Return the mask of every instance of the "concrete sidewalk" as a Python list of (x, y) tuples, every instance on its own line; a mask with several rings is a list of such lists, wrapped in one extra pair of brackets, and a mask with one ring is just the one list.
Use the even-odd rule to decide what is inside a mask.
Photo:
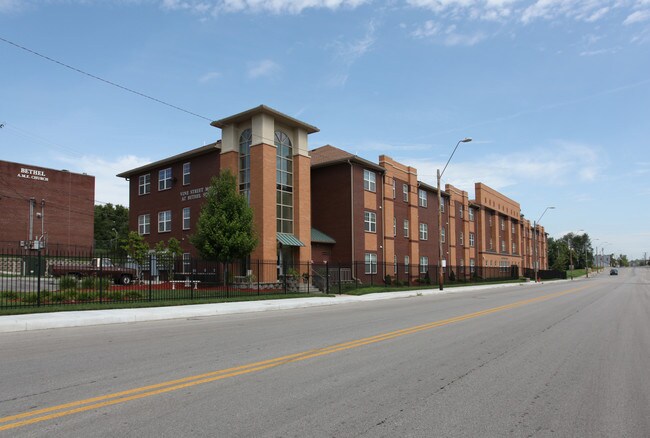
[(506, 284), (466, 286), (447, 288), (442, 291), (435, 289), (428, 289), (368, 294), (360, 296), (339, 295), (332, 297), (301, 298), (189, 305), (177, 306), (137, 308), (41, 313), (20, 315), (0, 316), (0, 333), (70, 327), (74, 327), (162, 320), (256, 312), (275, 310), (282, 310), (363, 302), (428, 295), (461, 293), (493, 288), (520, 287), (533, 287), (542, 283), (508, 283)]

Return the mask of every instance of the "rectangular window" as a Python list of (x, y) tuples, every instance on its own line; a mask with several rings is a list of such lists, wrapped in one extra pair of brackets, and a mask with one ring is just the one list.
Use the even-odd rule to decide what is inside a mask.
[(183, 253), (182, 257), (183, 265), (183, 273), (188, 273), (190, 272), (191, 264), (191, 257), (190, 253)]
[(418, 194), (419, 201), (419, 205), (420, 207), (424, 207), (426, 208), (428, 204), (427, 199), (427, 195), (425, 190), (419, 189)]
[(377, 272), (377, 255), (373, 253), (365, 253), (365, 274), (376, 274)]
[(442, 227), (441, 230), (441, 242), (444, 243), (445, 243), (446, 239), (446, 234), (445, 227)]
[(517, 250), (516, 252), (516, 243), (514, 242), (512, 242), (512, 253), (515, 254), (516, 254)]
[(408, 184), (403, 184), (403, 200), (404, 202), (408, 202), (409, 187)]
[(150, 174), (147, 174), (139, 176), (139, 192), (138, 190), (139, 195), (143, 195), (151, 193), (150, 192)]
[(470, 233), (469, 236), (469, 241), (470, 247), (474, 247), (475, 245), (475, 235), (474, 233)]
[(392, 194), (394, 200), (396, 197), (396, 182), (394, 178), (393, 177), (392, 184)]
[(403, 225), (403, 233), (404, 237), (408, 238), (409, 236), (409, 221), (406, 219), (405, 218)]
[(376, 213), (367, 211), (364, 214), (364, 229), (366, 232), (370, 232), (375, 233), (376, 231)]
[(171, 168), (167, 168), (159, 171), (159, 191), (170, 189), (172, 185), (172, 170)]
[(171, 230), (171, 212), (172, 211), (168, 210), (167, 211), (163, 211), (158, 213), (158, 231), (159, 233), (166, 232), (170, 232)]
[(190, 183), (190, 168), (191, 166), (189, 162), (183, 164), (183, 185), (189, 185)]
[(407, 274), (409, 273), (409, 268), (410, 260), (409, 256), (405, 256), (404, 259), (404, 273)]
[(396, 229), (396, 217), (393, 217), (393, 235), (395, 238), (397, 234)]
[(470, 272), (475, 272), (475, 260), (476, 259), (472, 258), (470, 260)]
[(364, 189), (368, 191), (375, 192), (376, 190), (376, 176), (375, 172), (369, 171), (364, 169)]
[(459, 215), (462, 220), (464, 216), (464, 209), (462, 205), (459, 208)]
[(394, 275), (397, 276), (398, 274), (398, 268), (397, 255), (394, 255)]
[(490, 238), (489, 243), (489, 250), (492, 251), (493, 249), (493, 242), (492, 238)]
[(187, 207), (183, 208), (183, 230), (189, 230), (190, 228), (190, 207)]
[(150, 234), (150, 215), (148, 214), (138, 215), (138, 233), (141, 235), (145, 235)]
[(420, 240), (428, 240), (428, 224), (424, 223), (420, 223), (419, 226), (419, 236)]
[(441, 198), (441, 202), (440, 207), (441, 212), (444, 213), (445, 211), (445, 199), (443, 198)]
[(470, 207), (468, 211), (469, 215), (469, 219), (470, 221), (474, 221), (474, 209)]
[(504, 231), (505, 229), (505, 222), (503, 218), (501, 220), (501, 230)]
[(515, 232), (515, 225), (516, 224), (512, 223), (511, 230), (511, 231), (514, 236)]
[(425, 275), (428, 270), (428, 263), (429, 265), (428, 257), (424, 256), (423, 256), (421, 257), (420, 258), (420, 273)]
[(461, 246), (464, 246), (464, 234), (465, 233), (461, 232), (459, 234), (459, 242)]
[(503, 252), (507, 251), (506, 250), (505, 240), (502, 240), (501, 243), (501, 251)]

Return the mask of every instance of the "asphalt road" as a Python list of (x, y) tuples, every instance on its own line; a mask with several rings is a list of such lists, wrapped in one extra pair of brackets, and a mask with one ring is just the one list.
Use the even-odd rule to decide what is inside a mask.
[(0, 334), (0, 436), (92, 437), (97, 436), (173, 437), (184, 436), (227, 437), (506, 437), (650, 437), (650, 270), (642, 268), (620, 269), (620, 275), (455, 294), (417, 297), (338, 306), (192, 319)]

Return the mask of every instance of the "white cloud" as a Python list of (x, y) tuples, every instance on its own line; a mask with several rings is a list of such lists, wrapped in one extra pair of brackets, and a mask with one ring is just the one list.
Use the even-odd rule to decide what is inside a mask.
[(417, 26), (415, 30), (410, 34), (417, 38), (429, 38), (438, 35), (440, 31), (440, 26), (432, 20), (427, 20), (423, 25)]
[(249, 65), (248, 76), (253, 79), (265, 76), (272, 76), (280, 71), (280, 66), (272, 60), (266, 59)]
[(624, 20), (623, 24), (625, 25), (629, 25), (646, 21), (650, 19), (650, 8), (649, 10), (637, 11), (636, 11), (631, 14)]
[(112, 161), (95, 156), (83, 155), (84, 156), (73, 158), (66, 156), (61, 156), (57, 158), (61, 162), (66, 163), (66, 167), (72, 171), (79, 172), (84, 172), (95, 177), (95, 198), (96, 202), (117, 204), (129, 206), (129, 184), (125, 179), (116, 177), (116, 174), (142, 166), (151, 162), (151, 160), (147, 158), (130, 155), (119, 157)]
[(600, 55), (617, 53), (619, 50), (619, 48), (615, 47), (614, 48), (610, 48), (594, 50), (590, 50), (582, 51), (579, 56), (596, 56)]
[[(482, 182), (497, 190), (520, 184), (563, 187), (575, 183), (575, 175), (581, 182), (592, 183), (605, 165), (597, 147), (573, 142), (557, 141), (542, 148), (520, 152), (482, 156), (480, 161), (463, 161), (462, 152), (455, 157), (455, 161), (445, 171), (443, 184), (447, 182), (469, 193), (473, 193), (474, 182)], [(424, 159), (396, 158), (400, 162), (418, 168), (418, 178), (432, 185), (436, 185), (436, 170), (443, 167), (448, 156), (437, 159)]]
[(209, 82), (210, 82), (222, 76), (219, 72), (209, 72), (199, 77), (199, 82), (203, 84)]
[(456, 46), (460, 45), (467, 46), (472, 46), (485, 39), (486, 37), (482, 32), (478, 32), (472, 35), (467, 35), (456, 32), (456, 26), (452, 25), (444, 29), (432, 20), (428, 20), (422, 25), (416, 27), (414, 31), (411, 32), (411, 36), (420, 39), (429, 39), (440, 40), (444, 45), (451, 46)]
[(25, 5), (19, 0), (0, 0), (0, 13), (12, 13), (20, 11)]
[(298, 14), (307, 9), (323, 9), (336, 10), (342, 8), (348, 8), (352, 9), (364, 4), (368, 0), (253, 0), (219, 0), (215, 1), (201, 0), (162, 0), (161, 5), (164, 9), (171, 10), (185, 10), (203, 14), (209, 12), (213, 14), (245, 12), (258, 13), (270, 12), (276, 14)]

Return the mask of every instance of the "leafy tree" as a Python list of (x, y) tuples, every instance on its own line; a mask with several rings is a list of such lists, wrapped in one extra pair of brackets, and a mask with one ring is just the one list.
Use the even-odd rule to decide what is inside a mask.
[(174, 274), (175, 260), (182, 256), (182, 249), (180, 243), (177, 239), (172, 237), (168, 241), (166, 245), (164, 241), (159, 241), (154, 247), (154, 251), (156, 258), (158, 269), (169, 271), (170, 279), (173, 279)]
[(149, 245), (145, 241), (143, 237), (136, 232), (131, 231), (123, 242), (122, 249), (139, 264), (143, 265), (148, 256), (149, 250)]
[(128, 208), (121, 205), (114, 205), (110, 203), (103, 205), (96, 205), (94, 209), (94, 236), (96, 249), (100, 250), (121, 252), (119, 242), (127, 238), (129, 232), (128, 225)]
[(238, 192), (235, 176), (228, 170), (223, 170), (219, 176), (213, 178), (204, 204), (198, 219), (196, 233), (190, 237), (190, 241), (204, 258), (225, 262), (229, 262), (249, 256), (256, 246), (258, 242), (253, 223), (253, 212), (245, 197)]

